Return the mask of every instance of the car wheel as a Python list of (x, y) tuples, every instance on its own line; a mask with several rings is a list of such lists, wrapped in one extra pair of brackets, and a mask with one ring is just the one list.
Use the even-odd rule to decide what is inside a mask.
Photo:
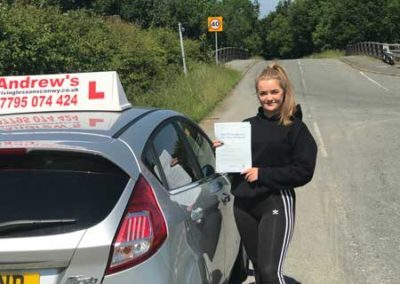
[(241, 243), (238, 254), (231, 273), (230, 280), (229, 284), (240, 284), (246, 280), (248, 276), (249, 259), (243, 245)]

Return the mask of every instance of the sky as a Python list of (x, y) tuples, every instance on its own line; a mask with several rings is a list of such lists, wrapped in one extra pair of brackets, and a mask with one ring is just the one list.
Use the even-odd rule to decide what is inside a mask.
[(258, 0), (258, 1), (260, 5), (260, 16), (263, 17), (269, 13), (269, 12), (274, 11), (276, 6), (279, 1), (280, 0)]

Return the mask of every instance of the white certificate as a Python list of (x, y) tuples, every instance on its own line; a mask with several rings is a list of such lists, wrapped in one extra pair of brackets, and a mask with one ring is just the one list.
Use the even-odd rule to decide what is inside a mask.
[(214, 123), (215, 131), (215, 137), (223, 143), (223, 145), (216, 148), (216, 171), (220, 173), (231, 172), (242, 172), (244, 169), (251, 168), (252, 164), (251, 149), (251, 126), (249, 122), (231, 122), (227, 123)]

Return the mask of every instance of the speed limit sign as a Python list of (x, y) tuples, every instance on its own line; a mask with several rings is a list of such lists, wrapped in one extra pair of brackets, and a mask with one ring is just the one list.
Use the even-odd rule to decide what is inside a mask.
[(208, 31), (211, 32), (222, 32), (223, 30), (223, 17), (208, 17)]

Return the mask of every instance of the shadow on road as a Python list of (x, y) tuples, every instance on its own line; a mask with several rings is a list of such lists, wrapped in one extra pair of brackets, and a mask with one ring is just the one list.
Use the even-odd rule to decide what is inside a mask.
[[(285, 283), (288, 284), (302, 284), (302, 283), (291, 277), (287, 276), (284, 275)], [(254, 272), (253, 270), (249, 270), (249, 271), (248, 275), (250, 276), (254, 276)], [(231, 281), (230, 284), (241, 284), (241, 282), (239, 282)], [(254, 282), (247, 282), (247, 281), (243, 283), (252, 284), (257, 284)]]
[(288, 276), (284, 276), (284, 277), (286, 284), (300, 284), (302, 283), (293, 278)]

